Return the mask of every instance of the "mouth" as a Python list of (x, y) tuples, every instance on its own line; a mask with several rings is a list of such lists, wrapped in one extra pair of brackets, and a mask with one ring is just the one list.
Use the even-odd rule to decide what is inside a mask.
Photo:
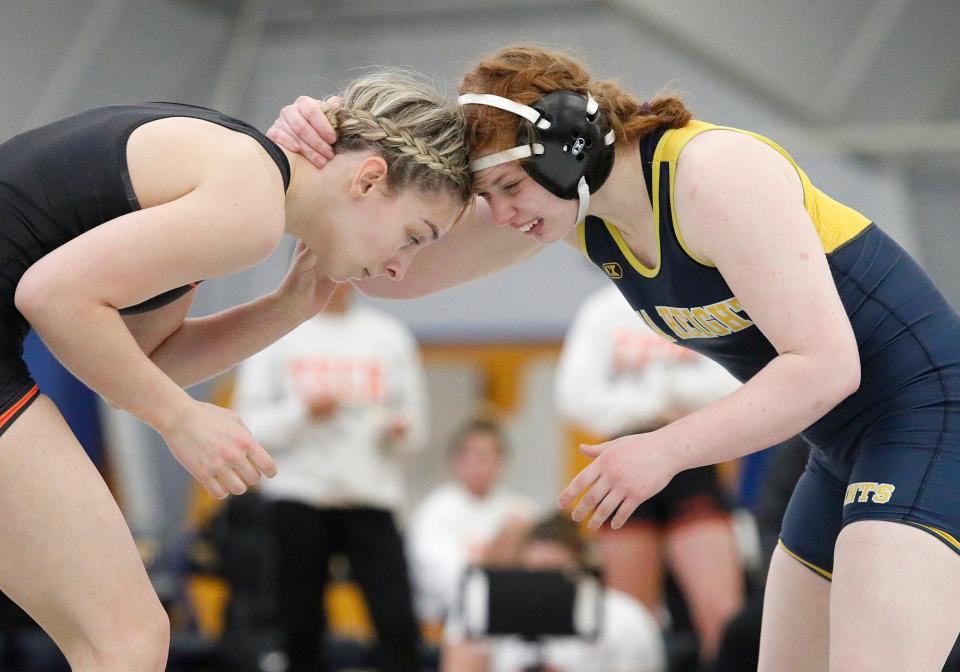
[(543, 227), (543, 218), (537, 218), (515, 228), (521, 232), (524, 233), (538, 233)]

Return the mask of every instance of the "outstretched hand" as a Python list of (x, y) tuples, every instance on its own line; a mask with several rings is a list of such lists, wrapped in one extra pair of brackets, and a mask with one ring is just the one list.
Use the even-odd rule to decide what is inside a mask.
[(322, 168), (335, 154), (333, 147), (337, 139), (337, 133), (325, 115), (326, 111), (339, 109), (344, 104), (340, 97), (334, 96), (321, 101), (307, 96), (299, 96), (293, 103), (282, 108), (277, 119), (266, 133), (267, 137), (289, 151), (300, 153), (318, 168)]
[(652, 434), (623, 437), (597, 445), (581, 445), (581, 451), (589, 457), (594, 458), (593, 462), (582, 470), (561, 493), (558, 502), (559, 507), (567, 510), (582, 493), (582, 498), (572, 512), (572, 518), (579, 523), (592, 511), (596, 509), (587, 526), (592, 530), (598, 530), (612, 514), (611, 527), (617, 529), (621, 527), (637, 507), (662, 489), (678, 471), (669, 458), (671, 451), (669, 446), (658, 445)]

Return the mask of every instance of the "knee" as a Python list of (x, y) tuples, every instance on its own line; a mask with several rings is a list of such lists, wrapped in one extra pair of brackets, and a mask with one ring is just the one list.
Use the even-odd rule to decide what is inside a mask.
[(128, 613), (113, 620), (111, 631), (100, 637), (94, 648), (94, 657), (97, 661), (96, 670), (113, 671), (143, 670), (145, 672), (164, 672), (166, 665), (170, 641), (170, 624), (168, 616), (157, 600), (155, 604), (138, 609), (135, 613)]

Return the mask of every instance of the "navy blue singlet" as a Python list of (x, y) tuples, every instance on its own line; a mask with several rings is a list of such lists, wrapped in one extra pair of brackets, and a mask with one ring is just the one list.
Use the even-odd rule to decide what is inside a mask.
[(641, 140), (641, 153), (659, 244), (659, 262), (653, 269), (638, 261), (613, 225), (591, 216), (578, 228), (584, 252), (616, 285), (643, 321), (661, 336), (716, 360), (743, 382), (778, 355), (713, 265), (695, 256), (686, 247), (676, 221), (673, 196), (676, 163), (682, 149), (697, 134), (720, 128), (749, 134), (780, 152), (796, 169), (803, 186), (805, 207), (820, 239), (840, 297), (851, 322), (860, 351), (861, 387), (801, 434), (813, 447), (810, 465), (797, 489), (784, 523), (781, 543), (803, 563), (829, 578), (834, 540), (844, 524), (867, 518), (900, 521), (926, 529), (960, 551), (960, 319), (916, 261), (866, 217), (818, 191), (785, 151), (763, 136), (691, 120), (684, 128), (656, 131)]

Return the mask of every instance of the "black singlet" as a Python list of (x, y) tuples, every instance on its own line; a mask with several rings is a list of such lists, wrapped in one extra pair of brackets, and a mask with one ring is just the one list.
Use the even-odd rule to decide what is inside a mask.
[[(283, 152), (271, 141), (249, 124), (210, 109), (177, 103), (148, 103), (144, 104), (96, 108), (21, 134), (0, 145), (0, 314), (8, 337), (10, 325), (16, 324), (22, 338), (28, 330), (27, 323), (15, 308), (13, 300), (17, 284), (27, 268), (54, 249), (100, 224), (140, 208), (127, 170), (126, 143), (131, 133), (144, 123), (168, 117), (186, 117), (202, 119), (248, 135), (258, 141), (276, 163), (287, 188), (290, 176), (289, 164)], [(121, 309), (124, 314), (143, 312), (165, 305), (189, 291), (193, 285), (173, 289), (138, 305)]]

